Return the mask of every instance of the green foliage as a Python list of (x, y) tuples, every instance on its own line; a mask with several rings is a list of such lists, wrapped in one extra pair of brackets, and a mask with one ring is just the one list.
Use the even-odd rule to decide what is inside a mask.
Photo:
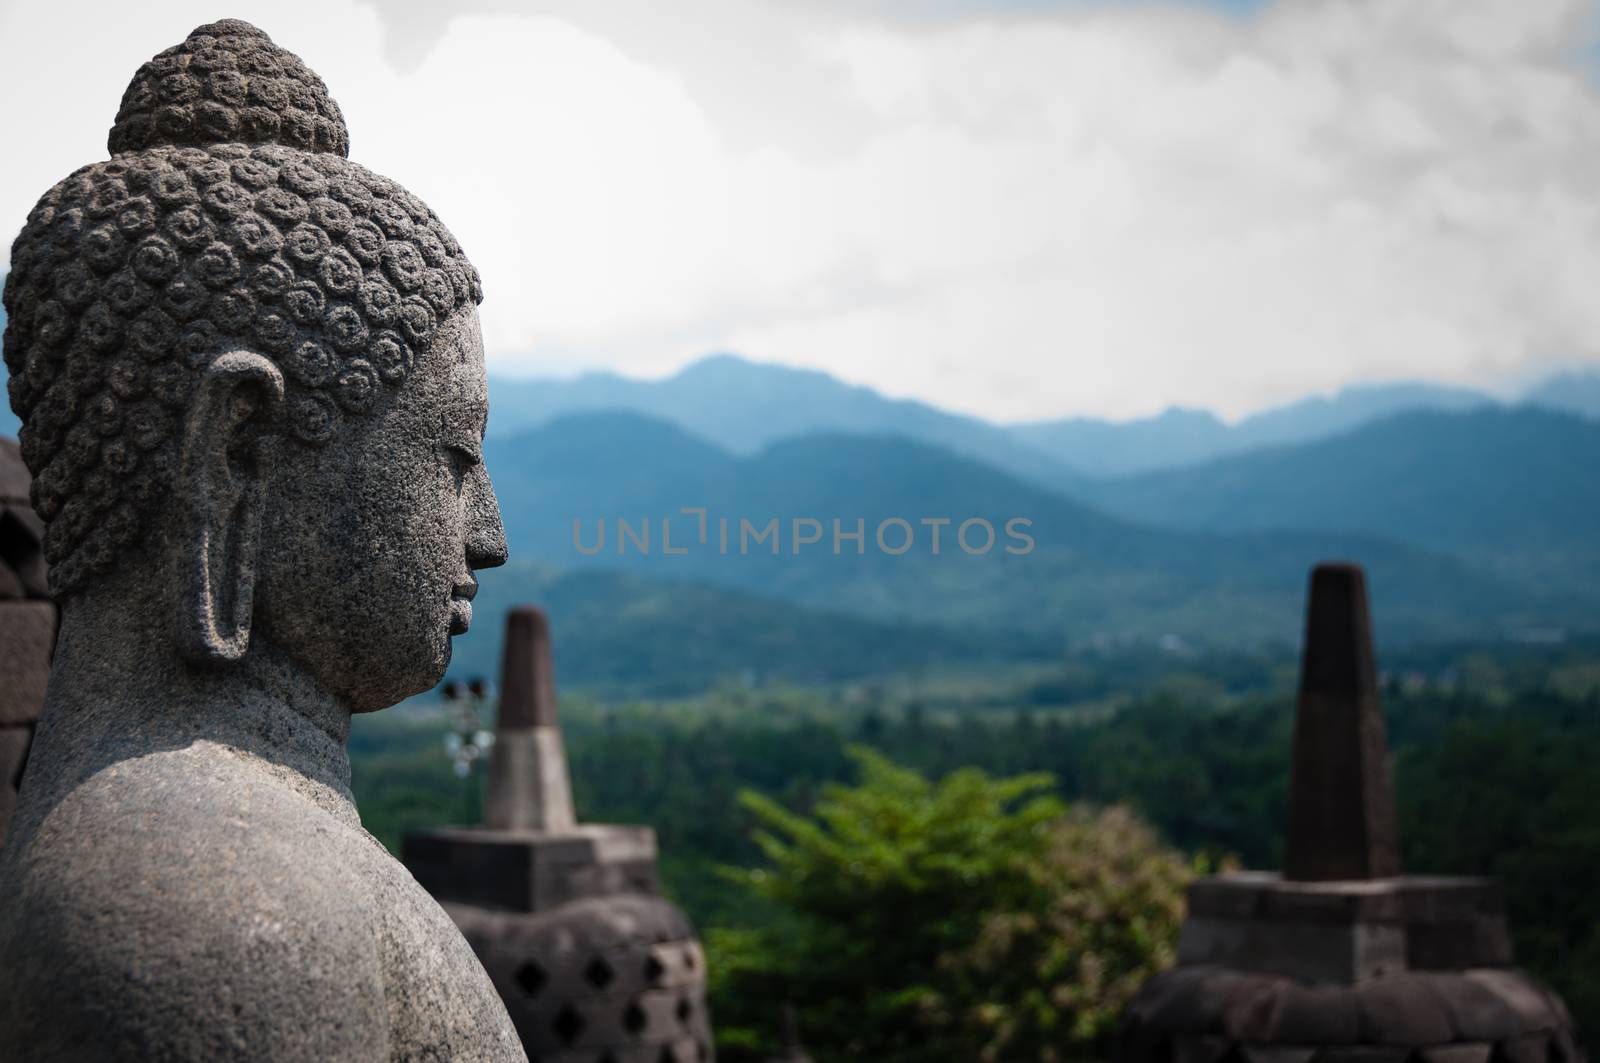
[(419, 713), (405, 706), (380, 714), (358, 717), (349, 741), (352, 766), (352, 783), (366, 829), (398, 857), (404, 832), (473, 821), (483, 804), (474, 789), (482, 786), (482, 778), (464, 780), (456, 777), (444, 752), (443, 736), (447, 725), (442, 715)]
[(939, 663), (980, 662), (1048, 653), (1054, 642), (1042, 636), (1024, 640), (1005, 632), (962, 632), (930, 624), (878, 620), (794, 604), (709, 583), (605, 570), (560, 571), (513, 563), (485, 582), (476, 602), (474, 629), (454, 643), (453, 676), (492, 675), (498, 666), (505, 612), (518, 603), (539, 601), (551, 615), (563, 682), (584, 685), (620, 696), (696, 696), (729, 676), (757, 681), (817, 684)]
[(858, 785), (829, 784), (809, 814), (795, 813), (772, 799), (748, 791), (741, 800), (762, 825), (755, 837), (768, 866), (729, 873), (783, 914), (775, 927), (711, 934), (719, 1025), (732, 1046), (755, 1046), (771, 1024), (765, 1008), (776, 1000), (794, 1000), (806, 1018), (807, 1048), (820, 1059), (1088, 1059), (1132, 990), (1169, 960), (1189, 868), (1125, 810), (1096, 814), (1068, 810), (1051, 792), (1055, 781), (1041, 773), (998, 779), (968, 767), (933, 782), (860, 746), (850, 750), (861, 776)]
[(1436, 746), (1409, 749), (1399, 763), (1402, 826), (1411, 866), (1429, 872), (1490, 875), (1505, 887), (1519, 961), (1557, 985), (1582, 1026), (1592, 1027), (1600, 1018), (1600, 826), (1593, 812), (1600, 804), (1600, 731), (1593, 718), (1599, 699), (1581, 717), (1564, 719), (1550, 707), (1532, 718), (1467, 719), (1453, 726)]
[(1174, 963), (1176, 934), (1183, 918), (1185, 887), (1207, 865), (1187, 862), (1161, 843), (1153, 829), (1124, 807), (1095, 810), (1079, 806), (1051, 828), (1049, 841), (1039, 859), (1018, 866), (1025, 885), (1019, 902), (987, 915), (977, 941), (948, 960), (978, 1003), (968, 1013), (986, 1033), (981, 1060), (1098, 1060), (1125, 1006), (1149, 978)]
[[(759, 828), (790, 848), (799, 844), (737, 798), (752, 787), (801, 820), (858, 770), (846, 749), (859, 742), (929, 779), (976, 766), (996, 775), (1051, 774), (1059, 800), (1103, 806), (1127, 804), (1177, 849), (1269, 868), (1281, 864), (1293, 702), (1293, 662), (1195, 657), (1180, 665), (1192, 674), (1224, 678), (1223, 690), (1175, 692), (1152, 659), (1080, 657), (1066, 666), (1093, 700), (1033, 694), (1051, 683), (1039, 670), (972, 672), (836, 689), (754, 688), (730, 684), (683, 701), (608, 705), (568, 694), (562, 709), (579, 811), (590, 822), (650, 823), (660, 835), (665, 887), (715, 947), (713, 1008), (725, 1059), (770, 1045), (787, 987), (779, 966), (764, 989), (743, 957), (808, 959), (815, 928), (790, 906), (717, 871), (722, 865), (756, 867), (765, 857), (751, 835)], [(1390, 656), (1385, 698), (1407, 868), (1420, 873), (1491, 874), (1505, 885), (1520, 962), (1563, 994), (1583, 1027), (1600, 1026), (1600, 846), (1593, 809), (1600, 804), (1600, 700), (1591, 681), (1600, 653), (1594, 645), (1539, 648), (1420, 648)], [(1001, 884), (998, 896), (961, 891), (970, 949), (947, 948), (945, 968), (862, 919), (855, 927), (903, 967), (885, 986), (932, 986), (968, 1006), (992, 1005), (966, 1027), (1005, 1047), (1004, 1059), (1028, 1058), (1029, 1041), (1057, 1028), (1036, 1010), (1070, 960), (1050, 958), (1045, 946), (1069, 938), (1043, 920), (1014, 927), (1003, 916), (1048, 911), (1029, 882), (1049, 865), (1043, 854)], [(403, 829), (468, 820), (476, 803), (443, 754), (443, 714), (409, 707), (356, 719), (351, 740), (353, 784), (367, 828), (396, 852)], [(809, 1044), (835, 1028), (807, 1009), (803, 1031)], [(971, 982), (994, 982), (993, 996), (967, 992)], [(914, 938), (902, 922), (882, 925)], [(1103, 697), (1118, 688), (1136, 696)], [(880, 838), (900, 845), (905, 833)]]

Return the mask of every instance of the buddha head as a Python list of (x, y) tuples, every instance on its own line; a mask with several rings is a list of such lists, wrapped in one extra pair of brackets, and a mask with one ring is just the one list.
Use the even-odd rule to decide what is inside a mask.
[(190, 668), (229, 668), (268, 645), (357, 712), (380, 708), (436, 684), (450, 659), (450, 638), (469, 624), (476, 569), (503, 563), (505, 550), (497, 504), (480, 456), (488, 403), (478, 316), (481, 282), (456, 241), (427, 205), (395, 183), (348, 160), (347, 126), (320, 78), (253, 26), (233, 20), (203, 26), (141, 67), (127, 90), (109, 138), (110, 160), (83, 167), (43, 195), (14, 244), (3, 298), (10, 317), (3, 349), (36, 509), (46, 522), (45, 551), (66, 626), (80, 600), (102, 610), (131, 597), (157, 618)]

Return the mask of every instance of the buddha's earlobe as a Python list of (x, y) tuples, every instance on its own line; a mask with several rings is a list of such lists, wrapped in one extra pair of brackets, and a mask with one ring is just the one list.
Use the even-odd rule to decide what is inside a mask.
[(195, 663), (227, 663), (243, 657), (249, 645), (262, 513), (262, 485), (269, 463), (275, 459), (275, 435), (261, 429), (279, 415), (285, 398), (282, 374), (270, 360), (254, 352), (236, 351), (217, 357), (201, 374), (184, 423), (178, 481), (183, 520), (176, 554), (180, 647)]

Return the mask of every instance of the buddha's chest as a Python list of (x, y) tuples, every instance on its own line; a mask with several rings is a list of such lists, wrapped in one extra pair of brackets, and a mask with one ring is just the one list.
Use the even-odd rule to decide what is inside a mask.
[(522, 1062), (526, 1057), (501, 1001), (471, 948), (439, 906), (395, 859), (363, 838), (362, 853), (351, 862), (369, 888), (368, 896), (384, 979), (392, 1059), (450, 1059)]

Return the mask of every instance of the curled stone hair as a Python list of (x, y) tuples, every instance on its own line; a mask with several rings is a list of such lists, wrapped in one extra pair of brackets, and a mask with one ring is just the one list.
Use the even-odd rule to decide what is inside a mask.
[(435, 214), (412, 193), (348, 160), (348, 130), (320, 77), (250, 24), (230, 19), (203, 26), (141, 67), (124, 96), (109, 142), (112, 159), (79, 169), (42, 196), (14, 244), (3, 298), (10, 320), (3, 339), (11, 404), (22, 420), (21, 452), (33, 475), (33, 503), (48, 525), (44, 542), (53, 588), (61, 594), (106, 571), (143, 533), (149, 512), (174, 481), (180, 423), (200, 370), (225, 351), (246, 348), (272, 358), (283, 373), (287, 391), (285, 434), (305, 446), (322, 446), (346, 418), (365, 414), (385, 387), (400, 386), (447, 316), (482, 299), (479, 276)]

